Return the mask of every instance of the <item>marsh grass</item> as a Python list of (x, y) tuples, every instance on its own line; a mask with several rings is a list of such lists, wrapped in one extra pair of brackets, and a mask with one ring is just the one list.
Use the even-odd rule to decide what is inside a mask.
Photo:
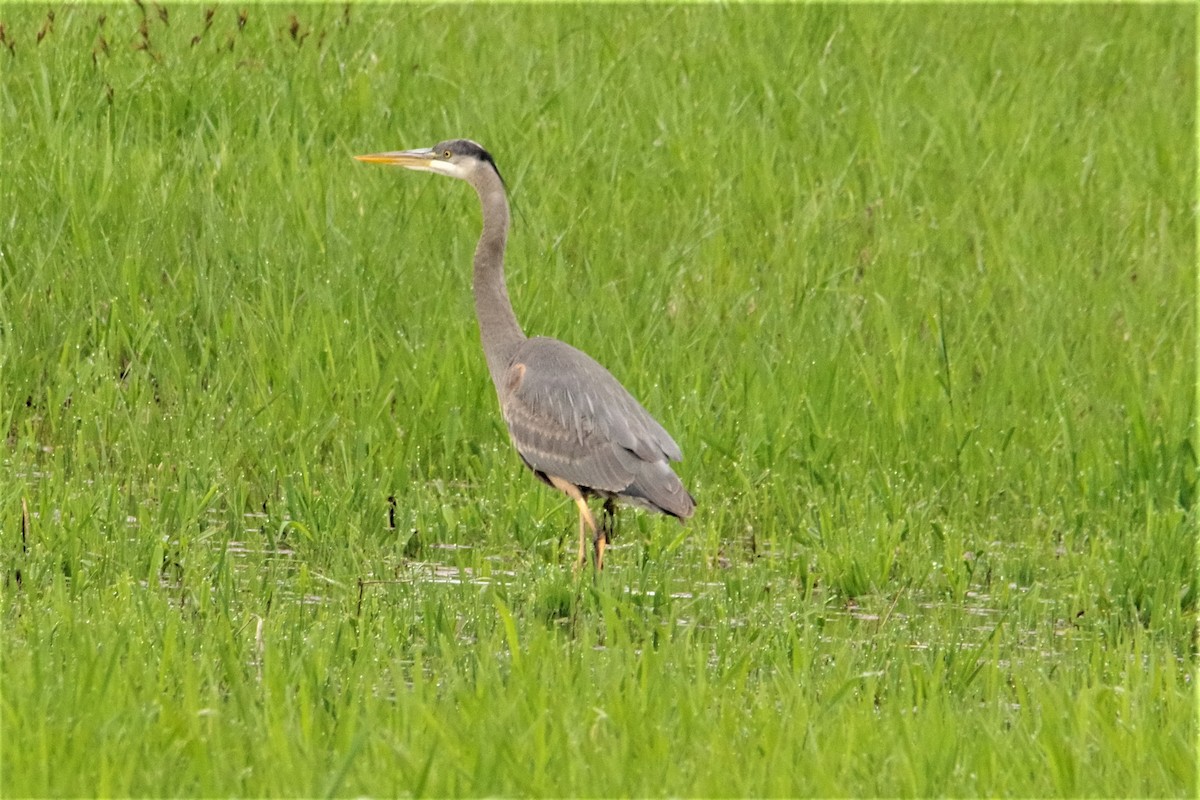
[[(1195, 14), (1185, 7), (329, 7), (217, 6), (4, 8), (0, 87), (5, 161), (0, 229), (0, 547), (4, 569), (1, 791), (6, 795), (1195, 795)], [(528, 331), (564, 338), (605, 362), (679, 439), (699, 513), (687, 528), (625, 511), (609, 567), (598, 581), (570, 573), (574, 510), (523, 472), (508, 446), (478, 347), (468, 283), (478, 210), (465, 186), (353, 163), (351, 154), (430, 144), (451, 134), (476, 137), (497, 155), (518, 211), (510, 249), (510, 292)]]

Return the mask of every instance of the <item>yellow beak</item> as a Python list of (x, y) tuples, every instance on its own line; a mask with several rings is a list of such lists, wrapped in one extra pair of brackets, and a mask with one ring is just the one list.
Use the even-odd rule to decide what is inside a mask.
[(431, 149), (412, 150), (353, 156), (355, 159), (366, 163), (370, 163), (402, 166), (414, 169), (429, 169), (435, 155)]

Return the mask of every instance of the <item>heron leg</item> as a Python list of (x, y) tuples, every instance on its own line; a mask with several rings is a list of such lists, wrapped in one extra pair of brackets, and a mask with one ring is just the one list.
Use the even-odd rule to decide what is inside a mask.
[(579, 532), (579, 552), (576, 569), (582, 568), (586, 558), (585, 526), (592, 531), (595, 552), (595, 565), (597, 569), (602, 569), (604, 546), (602, 542), (603, 536), (597, 527), (595, 520), (587, 503), (580, 490), (576, 485), (555, 476), (547, 475), (549, 480), (553, 486), (568, 495), (576, 504), (579, 510), (580, 517)]
[(578, 556), (576, 564), (576, 571), (580, 570), (583, 566), (586, 557), (585, 538), (585, 517), (581, 510), (579, 517), (579, 541)]
[(585, 524), (591, 530), (595, 549), (594, 563), (595, 569), (602, 569), (603, 564), (604, 534), (598, 530), (593, 516), (584, 498), (580, 495), (575, 500), (580, 512), (580, 545), (577, 569), (581, 568), (585, 560), (586, 549), (585, 540)]
[(605, 537), (609, 541), (615, 540), (616, 526), (616, 502), (611, 496), (605, 500), (602, 511), (603, 515), (601, 523), (601, 529)]
[(599, 530), (594, 539), (594, 562), (596, 570), (603, 570), (603, 565), (604, 554), (607, 544), (607, 539), (603, 530)]
[(604, 501), (599, 528), (595, 535), (594, 546), (595, 558), (597, 569), (602, 569), (603, 561), (603, 556), (609, 542), (615, 538), (616, 516), (616, 501), (610, 497)]

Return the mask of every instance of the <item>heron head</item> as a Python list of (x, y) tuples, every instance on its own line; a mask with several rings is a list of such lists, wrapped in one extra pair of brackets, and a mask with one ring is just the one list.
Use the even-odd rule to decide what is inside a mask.
[(402, 166), (412, 170), (432, 172), (468, 181), (482, 168), (489, 168), (499, 176), (499, 172), (491, 155), (478, 143), (465, 139), (455, 139), (441, 142), (430, 148), (354, 156), (361, 162)]

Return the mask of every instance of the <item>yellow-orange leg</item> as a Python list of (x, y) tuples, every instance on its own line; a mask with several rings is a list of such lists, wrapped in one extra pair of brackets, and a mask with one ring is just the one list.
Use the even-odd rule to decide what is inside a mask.
[(580, 497), (575, 499), (580, 512), (579, 539), (579, 554), (576, 569), (582, 569), (586, 556), (585, 524), (592, 532), (594, 551), (594, 558), (593, 562), (596, 569), (602, 569), (603, 552), (602, 537), (598, 530), (593, 517), (585, 499)]
[(574, 500), (579, 510), (580, 517), (579, 530), (579, 552), (576, 567), (577, 571), (582, 568), (586, 558), (585, 526), (592, 531), (594, 552), (594, 566), (598, 570), (603, 568), (603, 555), (606, 544), (606, 537), (598, 528), (586, 500), (577, 486), (560, 478), (550, 475), (549, 480), (554, 486)]
[(594, 543), (595, 567), (598, 571), (603, 569), (604, 554), (607, 544), (607, 537), (602, 529), (595, 534)]

